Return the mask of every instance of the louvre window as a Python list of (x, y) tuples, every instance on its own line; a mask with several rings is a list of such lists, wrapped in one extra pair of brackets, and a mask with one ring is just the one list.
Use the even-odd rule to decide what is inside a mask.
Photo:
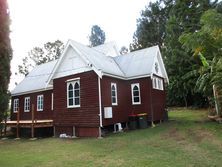
[(154, 76), (152, 80), (153, 89), (163, 90), (163, 80), (160, 78)]

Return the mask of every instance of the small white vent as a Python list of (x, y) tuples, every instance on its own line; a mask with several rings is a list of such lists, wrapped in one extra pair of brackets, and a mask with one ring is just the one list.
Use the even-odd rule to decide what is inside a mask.
[(104, 118), (112, 118), (112, 107), (104, 107)]

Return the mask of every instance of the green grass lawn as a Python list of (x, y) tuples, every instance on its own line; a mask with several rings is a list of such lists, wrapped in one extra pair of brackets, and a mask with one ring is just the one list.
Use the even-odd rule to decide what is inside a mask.
[(0, 166), (5, 167), (33, 167), (40, 166), (44, 167), (87, 166), (131, 166), (155, 166), (159, 167), (172, 166), (195, 166), (199, 167), (204, 166), (222, 166), (222, 124), (208, 121), (207, 116), (207, 110), (202, 110), (173, 109), (169, 113), (170, 121), (158, 125), (154, 128), (149, 128), (141, 130), (132, 131), (110, 135), (102, 139), (68, 139), (50, 138), (40, 139), (33, 141), (27, 139), (23, 139), (16, 141), (11, 139), (5, 140), (0, 140)]

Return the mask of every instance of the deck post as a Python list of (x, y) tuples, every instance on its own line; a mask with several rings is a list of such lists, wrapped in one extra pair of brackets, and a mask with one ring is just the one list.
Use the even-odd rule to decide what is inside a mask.
[(16, 138), (19, 138), (19, 119), (20, 115), (19, 117), (20, 113), (20, 109), (18, 108), (17, 114), (17, 118), (16, 129)]
[(34, 105), (32, 103), (32, 118), (31, 131), (31, 138), (34, 138)]

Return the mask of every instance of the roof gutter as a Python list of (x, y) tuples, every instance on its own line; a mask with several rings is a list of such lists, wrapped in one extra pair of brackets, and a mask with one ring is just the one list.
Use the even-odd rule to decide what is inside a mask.
[(40, 89), (28, 91), (19, 93), (12, 93), (11, 96), (20, 96), (21, 95), (34, 93), (43, 91), (52, 90), (53, 90), (53, 87), (50, 87), (46, 88)]

